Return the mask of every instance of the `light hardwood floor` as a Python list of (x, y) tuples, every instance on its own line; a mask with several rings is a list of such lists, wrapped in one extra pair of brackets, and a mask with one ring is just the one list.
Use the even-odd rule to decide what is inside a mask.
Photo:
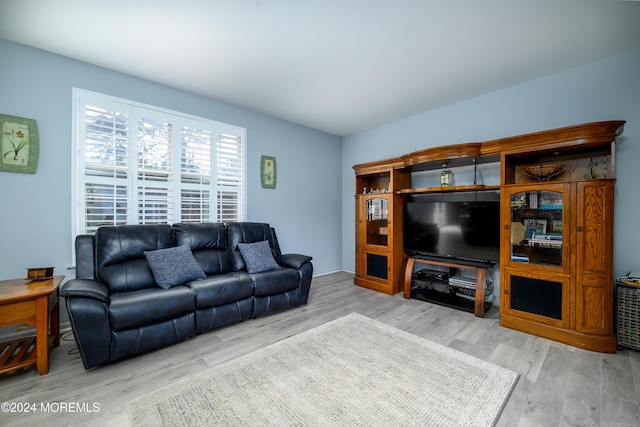
[[(389, 296), (354, 286), (352, 274), (340, 272), (314, 278), (308, 304), (283, 313), (249, 321), (212, 331), (176, 345), (126, 360), (84, 371), (72, 337), (66, 332), (62, 345), (52, 351), (49, 375), (41, 376), (31, 367), (0, 376), (0, 402), (35, 404), (36, 412), (18, 414), (0, 412), (0, 425), (7, 426), (65, 425), (128, 426), (127, 402), (234, 358), (350, 313), (356, 312), (428, 339), (516, 371), (521, 375), (498, 421), (499, 426), (640, 426), (640, 352), (626, 350), (613, 354), (602, 354), (582, 350), (501, 327), (498, 323), (499, 314), (496, 306), (490, 309), (485, 318), (476, 318), (472, 314), (416, 300), (404, 299), (402, 295)], [(49, 402), (77, 405), (75, 409), (91, 408), (97, 412), (54, 411), (59, 405), (52, 405), (49, 412), (41, 412), (41, 405)]]

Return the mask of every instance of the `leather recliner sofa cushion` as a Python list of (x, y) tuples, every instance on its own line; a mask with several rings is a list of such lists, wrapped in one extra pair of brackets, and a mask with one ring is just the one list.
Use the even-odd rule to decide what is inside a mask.
[(200, 267), (207, 276), (212, 276), (232, 272), (234, 271), (231, 255), (229, 250), (227, 231), (224, 224), (220, 223), (177, 223), (172, 226), (177, 246), (188, 245)]
[(291, 269), (278, 269), (259, 273), (249, 274), (255, 285), (254, 296), (262, 296), (278, 294), (290, 290), (297, 289), (299, 285), (299, 274), (297, 270)]
[(116, 331), (140, 327), (157, 323), (189, 314), (195, 312), (195, 295), (192, 290), (185, 286), (179, 286), (164, 290), (158, 287), (135, 291), (112, 294), (108, 310), (112, 330)]
[(209, 277), (204, 279), (187, 283), (187, 286), (191, 288), (196, 296), (196, 305), (198, 309), (213, 307), (219, 306), (251, 297), (253, 293), (254, 284), (250, 277), (246, 273), (240, 272), (223, 274), (222, 275)]
[(145, 251), (151, 251), (173, 247), (174, 243), (170, 224), (147, 224), (139, 225), (102, 226), (95, 233), (95, 244), (96, 252), (95, 256), (96, 274), (97, 278), (107, 286), (111, 293), (133, 291), (148, 288), (158, 289), (154, 277), (144, 254)]

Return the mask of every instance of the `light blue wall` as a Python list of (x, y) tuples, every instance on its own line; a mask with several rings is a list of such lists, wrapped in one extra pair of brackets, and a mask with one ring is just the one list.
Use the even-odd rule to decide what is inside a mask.
[[(36, 119), (38, 126), (41, 148), (39, 165), (36, 175), (0, 172), (0, 280), (26, 276), (26, 267), (41, 266), (55, 266), (55, 273), (73, 277), (67, 269), (71, 264), (71, 144), (72, 88), (76, 87), (157, 106), (248, 128), (248, 217), (250, 221), (268, 222), (276, 228), (283, 252), (297, 252), (313, 256), (316, 275), (341, 269), (341, 167), (341, 137), (332, 135), (222, 103), (0, 39), (0, 113)], [(276, 156), (278, 169), (277, 189), (260, 188), (259, 161), (261, 155)]]
[(487, 140), (595, 121), (614, 120), (627, 120), (624, 132), (618, 143), (616, 156), (615, 241), (614, 273), (619, 276), (630, 270), (640, 269), (640, 229), (637, 218), (640, 211), (640, 169), (638, 165), (640, 160), (640, 50), (638, 50), (521, 84), (391, 123), (343, 138), (342, 172), (344, 177), (342, 187), (343, 266), (345, 270), (354, 271), (354, 202), (355, 180), (352, 165), (397, 156), (429, 147)]
[[(0, 53), (3, 60), (0, 75), (0, 113), (37, 119), (41, 142), (40, 163), (36, 175), (0, 172), (0, 279), (23, 277), (27, 266), (55, 265), (57, 273), (71, 275), (65, 269), (71, 265), (70, 197), (71, 169), (71, 88), (76, 87), (133, 100), (245, 127), (248, 131), (248, 204), (249, 220), (269, 222), (277, 228), (283, 251), (307, 253), (313, 256), (316, 274), (342, 269), (354, 271), (354, 164), (396, 156), (428, 147), (492, 139), (592, 121), (621, 119), (628, 120), (616, 156), (615, 275), (640, 268), (639, 250), (640, 232), (636, 218), (640, 204), (636, 187), (640, 181), (640, 168), (635, 164), (640, 158), (640, 51), (635, 51), (508, 88), (342, 138), (211, 100), (0, 39)], [(276, 156), (278, 164), (278, 186), (276, 190), (261, 189), (259, 181), (259, 160), (261, 155)]]

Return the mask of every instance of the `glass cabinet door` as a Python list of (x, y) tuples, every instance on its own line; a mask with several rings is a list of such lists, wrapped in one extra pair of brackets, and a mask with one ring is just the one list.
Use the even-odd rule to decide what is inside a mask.
[(381, 197), (375, 197), (366, 201), (366, 243), (371, 245), (388, 246), (388, 199)]
[(559, 266), (563, 266), (563, 217), (564, 191), (523, 191), (512, 194), (510, 198), (511, 262), (519, 262)]

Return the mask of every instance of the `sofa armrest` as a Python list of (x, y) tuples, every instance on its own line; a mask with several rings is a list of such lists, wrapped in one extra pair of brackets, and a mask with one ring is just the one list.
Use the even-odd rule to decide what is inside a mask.
[(67, 311), (78, 349), (85, 368), (88, 369), (96, 365), (104, 364), (110, 362), (111, 335), (108, 311), (109, 293), (107, 286), (96, 280), (88, 279), (72, 279), (65, 283), (59, 293), (66, 298)]
[(289, 254), (283, 254), (277, 257), (276, 261), (280, 266), (289, 268), (300, 269), (303, 264), (312, 260), (312, 257), (304, 255), (291, 253)]
[(66, 282), (64, 286), (61, 289), (61, 295), (65, 297), (77, 297), (92, 298), (104, 303), (109, 303), (109, 291), (107, 286), (95, 280), (87, 279), (73, 279)]

